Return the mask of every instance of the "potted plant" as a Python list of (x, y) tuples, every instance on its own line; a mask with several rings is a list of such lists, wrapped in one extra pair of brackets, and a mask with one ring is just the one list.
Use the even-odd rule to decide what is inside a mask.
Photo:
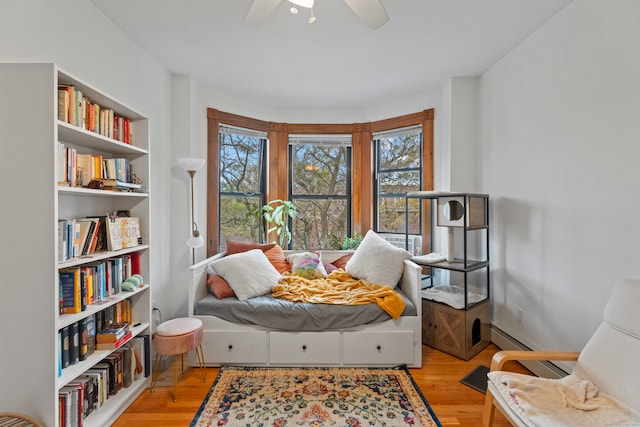
[(291, 232), (289, 228), (289, 220), (297, 217), (297, 208), (293, 202), (285, 200), (277, 199), (269, 202), (261, 207), (259, 211), (261, 217), (266, 221), (269, 228), (267, 230), (267, 235), (275, 231), (278, 237), (278, 243), (283, 249), (287, 248), (291, 240)]
[(331, 241), (331, 245), (332, 249), (343, 250), (353, 250), (357, 249), (361, 242), (363, 238), (356, 230), (351, 237), (347, 236), (342, 238), (337, 235), (332, 236)]

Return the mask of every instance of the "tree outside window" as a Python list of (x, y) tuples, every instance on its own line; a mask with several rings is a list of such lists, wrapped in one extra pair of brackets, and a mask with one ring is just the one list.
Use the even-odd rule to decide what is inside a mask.
[[(375, 194), (375, 225), (377, 232), (405, 234), (407, 217), (406, 212), (407, 208), (405, 194), (411, 191), (419, 191), (421, 187), (422, 165), (422, 136), (420, 126), (406, 129), (402, 129), (374, 134), (375, 165), (376, 169)], [(411, 199), (408, 206), (409, 234), (420, 234), (420, 205), (419, 200)]]
[(220, 250), (225, 250), (227, 240), (236, 240), (254, 242), (263, 241), (261, 222), (255, 211), (265, 203), (264, 197), (265, 189), (264, 165), (266, 142), (266, 136), (257, 132), (235, 128), (221, 127), (219, 138), (220, 143), (219, 156), (219, 181), (220, 213), (219, 217), (220, 241)]
[(298, 217), (293, 221), (292, 234), (292, 249), (330, 249), (333, 241), (340, 240), (349, 235), (351, 230), (351, 155), (350, 138), (329, 136), (324, 138), (305, 136), (304, 140), (294, 137), (290, 138), (290, 198), (298, 208)]

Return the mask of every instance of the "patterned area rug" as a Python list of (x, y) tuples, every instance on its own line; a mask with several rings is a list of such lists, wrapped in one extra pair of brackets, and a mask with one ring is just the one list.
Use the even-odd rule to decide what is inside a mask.
[(190, 426), (261, 426), (265, 427), (304, 426), (441, 426), (407, 369), (403, 368), (269, 368), (223, 367)]

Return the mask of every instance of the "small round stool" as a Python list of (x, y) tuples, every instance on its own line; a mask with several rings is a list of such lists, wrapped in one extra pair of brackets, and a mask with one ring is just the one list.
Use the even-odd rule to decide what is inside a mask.
[[(169, 320), (160, 324), (157, 328), (153, 335), (154, 348), (156, 352), (156, 358), (154, 363), (151, 387), (150, 391), (153, 391), (156, 383), (161, 362), (161, 355), (180, 355), (182, 366), (182, 372), (184, 372), (184, 363), (183, 358), (184, 354), (192, 350), (196, 350), (196, 354), (199, 366), (202, 372), (203, 382), (206, 382), (206, 372), (202, 347), (203, 333), (203, 324), (200, 319), (189, 317)], [(174, 362), (174, 375), (173, 398), (175, 403), (177, 400), (176, 387), (178, 372), (178, 363), (176, 359)]]

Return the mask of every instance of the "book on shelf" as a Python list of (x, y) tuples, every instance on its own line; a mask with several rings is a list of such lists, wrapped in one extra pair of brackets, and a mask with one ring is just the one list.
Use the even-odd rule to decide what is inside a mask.
[(109, 372), (107, 367), (100, 368), (95, 365), (86, 371), (83, 375), (96, 377), (98, 380), (98, 408), (104, 404), (108, 398), (108, 390)]
[(73, 268), (69, 269), (61, 269), (59, 272), (60, 291), (62, 298), (62, 304), (60, 310), (60, 314), (71, 314), (80, 313), (82, 310), (80, 274), (80, 270), (77, 268)]
[(84, 360), (92, 354), (93, 354), (96, 348), (95, 316), (93, 314), (83, 318), (80, 322), (80, 360)]
[(116, 394), (123, 388), (122, 367), (122, 354), (117, 352), (113, 352), (103, 360), (107, 362), (114, 369), (109, 373), (113, 375), (109, 380), (113, 380), (111, 390), (114, 392), (111, 394)]
[(125, 335), (114, 342), (98, 342), (96, 345), (96, 349), (99, 350), (113, 350), (118, 348), (128, 341), (132, 336), (132, 332), (128, 331)]
[(107, 232), (108, 248), (112, 251), (137, 246), (141, 244), (141, 239), (139, 218), (135, 217), (116, 217), (114, 218), (110, 218), (107, 222)]
[(78, 322), (74, 322), (76, 323), (71, 324), (69, 330), (69, 364), (73, 365), (79, 362), (80, 340), (79, 330), (79, 326)]
[(96, 225), (95, 221), (85, 218), (75, 220), (80, 223), (80, 256), (88, 254), (91, 246), (91, 242), (95, 231)]
[(123, 379), (123, 387), (127, 388), (131, 385), (133, 381), (135, 365), (132, 364), (133, 356), (133, 351), (131, 347), (124, 345), (117, 351), (122, 353)]
[(132, 353), (133, 359), (132, 358), (133, 372), (133, 380), (137, 380), (143, 378), (145, 375), (146, 358), (145, 349), (145, 340), (143, 336), (136, 336), (131, 339), (126, 345), (132, 349)]
[(90, 249), (90, 253), (101, 252), (107, 250), (107, 238), (106, 234), (107, 230), (107, 223), (106, 225), (107, 215), (103, 216), (91, 216), (86, 218), (90, 219), (97, 222), (96, 231), (92, 245)]
[(73, 379), (75, 383), (77, 381), (85, 383), (85, 401), (87, 404), (89, 413), (100, 408), (102, 406), (101, 397), (102, 390), (101, 389), (101, 375), (97, 372), (86, 371), (86, 372)]
[(106, 381), (105, 381), (107, 397), (117, 394), (117, 376), (116, 369), (115, 360), (107, 357), (97, 364), (92, 367), (92, 369), (106, 370)]
[(82, 425), (82, 420), (78, 418), (79, 412), (79, 408), (78, 389), (74, 387), (68, 387), (66, 386), (58, 390), (59, 407), (61, 411), (59, 423), (60, 426), (78, 426)]
[(61, 365), (62, 369), (63, 369), (69, 366), (69, 354), (70, 350), (69, 343), (69, 326), (65, 326), (60, 330), (61, 336), (61, 344), (60, 342), (61, 350)]
[(85, 420), (90, 413), (94, 410), (94, 400), (97, 396), (96, 394), (97, 390), (94, 390), (94, 386), (93, 379), (85, 377), (78, 377), (68, 383), (65, 387), (77, 388), (78, 392), (78, 403), (80, 407), (78, 409), (78, 415), (81, 420)]
[(97, 333), (96, 338), (97, 343), (112, 343), (117, 341), (125, 336), (129, 331), (129, 322), (121, 322), (119, 323), (113, 323), (104, 329), (103, 329)]

